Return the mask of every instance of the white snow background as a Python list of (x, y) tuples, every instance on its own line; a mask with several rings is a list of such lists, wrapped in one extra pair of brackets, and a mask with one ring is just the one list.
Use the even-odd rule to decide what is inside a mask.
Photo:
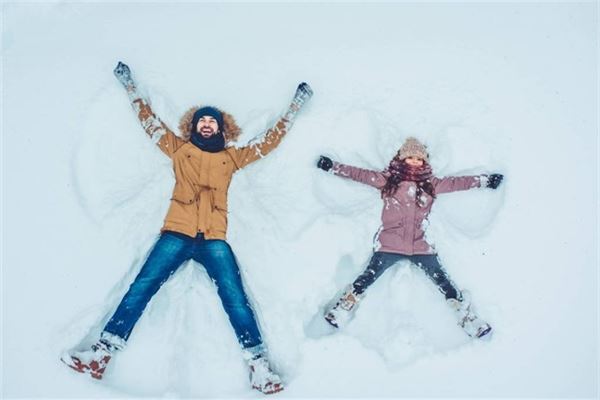
[[(200, 265), (188, 263), (158, 292), (134, 330), (127, 349), (115, 357), (101, 383), (73, 372), (58, 361), (62, 350), (91, 343), (133, 279), (159, 232), (174, 182), (170, 161), (147, 139), (112, 71), (118, 61), (126, 61), (159, 116), (175, 130), (181, 114), (194, 104), (216, 104), (234, 115), (244, 130), (240, 145), (265, 131), (285, 109), (299, 81), (308, 81), (316, 93), (283, 143), (273, 153), (235, 175), (229, 193), (229, 241), (237, 255), (273, 360), (288, 386), (277, 398), (344, 397), (594, 397), (598, 396), (598, 97), (598, 5), (592, 1), (541, 3), (255, 3), (2, 3), (2, 396), (7, 398), (190, 397), (262, 397), (250, 389), (240, 351), (213, 285)], [(457, 326), (441, 295), (420, 271), (402, 264), (392, 268), (372, 286), (349, 328), (333, 336), (313, 337), (307, 325), (323, 305), (367, 265), (382, 203), (376, 190), (326, 174), (314, 166), (320, 153), (356, 166), (383, 170), (405, 138), (414, 134), (429, 146), (436, 175), (501, 172), (506, 178), (498, 191), (482, 189), (440, 196), (431, 215), (428, 233), (455, 283), (471, 291), (477, 311), (496, 328), (492, 339), (484, 342), (471, 340)]]

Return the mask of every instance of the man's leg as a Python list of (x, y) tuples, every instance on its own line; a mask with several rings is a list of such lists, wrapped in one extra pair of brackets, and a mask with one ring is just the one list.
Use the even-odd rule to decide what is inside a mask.
[(194, 260), (202, 264), (210, 277), (216, 285), (221, 302), (239, 341), (243, 348), (251, 348), (263, 344), (254, 312), (249, 302), (244, 289), (239, 268), (232, 250), (228, 243), (223, 240), (204, 240), (195, 251)]
[(437, 255), (415, 255), (409, 257), (411, 261), (422, 269), (426, 274), (436, 285), (441, 293), (448, 299), (456, 299), (460, 301), (462, 298), (461, 292), (452, 281), (445, 270), (440, 263)]
[(230, 246), (224, 240), (205, 240), (198, 244), (195, 252), (194, 259), (204, 265), (208, 274), (216, 284), (219, 296), (240, 344), (243, 348), (243, 356), (248, 364), (250, 375), (250, 380), (252, 387), (266, 394), (271, 394), (283, 390), (283, 384), (279, 376), (271, 368), (267, 355), (266, 349), (263, 344), (254, 312), (249, 302), (243, 286), (240, 271)]
[(168, 232), (163, 232), (150, 254), (113, 315), (105, 327), (103, 331), (117, 336), (126, 341), (130, 335), (133, 328), (141, 316), (148, 303), (158, 290), (179, 267), (185, 261), (191, 258), (191, 251), (193, 247), (193, 239), (181, 234)]
[(109, 321), (96, 344), (92, 345), (90, 349), (82, 351), (68, 351), (61, 356), (61, 360), (67, 365), (78, 372), (88, 374), (97, 379), (102, 379), (105, 370), (114, 352), (123, 348), (135, 324), (141, 315), (147, 304), (160, 287), (168, 278), (185, 260), (190, 258), (193, 239), (177, 233), (164, 232), (160, 237), (137, 276), (112, 317)]

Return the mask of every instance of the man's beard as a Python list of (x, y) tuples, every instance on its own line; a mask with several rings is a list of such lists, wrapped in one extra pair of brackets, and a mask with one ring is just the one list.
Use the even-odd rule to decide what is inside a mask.
[(212, 136), (218, 132), (209, 127), (204, 127), (206, 128), (201, 128), (199, 134), (200, 132), (200, 135), (206, 138), (208, 138)]
[(213, 152), (218, 152), (224, 150), (226, 142), (224, 135), (220, 130), (208, 137), (203, 137), (201, 133), (197, 132), (191, 135), (190, 140), (193, 144), (199, 148), (204, 151)]

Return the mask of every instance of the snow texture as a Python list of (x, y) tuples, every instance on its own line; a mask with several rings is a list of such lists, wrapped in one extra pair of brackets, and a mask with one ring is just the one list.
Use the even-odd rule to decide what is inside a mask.
[[(161, 119), (174, 130), (182, 113), (194, 104), (215, 104), (233, 114), (243, 128), (240, 145), (263, 133), (284, 111), (299, 82), (308, 81), (316, 93), (295, 121), (295, 126), (275, 151), (235, 175), (230, 190), (228, 239), (237, 256), (275, 367), (288, 386), (278, 397), (596, 397), (598, 393), (598, 98), (598, 6), (592, 2), (344, 3), (230, 3), (70, 2), (2, 3), (2, 394), (3, 398), (260, 397), (249, 386), (247, 368), (211, 281), (200, 264), (186, 263), (155, 296), (133, 332), (126, 349), (113, 359), (101, 383), (74, 373), (58, 362), (62, 350), (91, 344), (141, 266), (162, 225), (174, 181), (170, 162), (139, 127), (125, 91), (111, 72), (119, 60), (125, 61)], [(315, 166), (320, 153), (347, 164), (382, 170), (408, 135), (427, 143), (434, 172), (439, 176), (499, 172), (506, 176), (499, 190), (479, 189), (439, 196), (426, 229), (453, 281), (471, 291), (475, 308), (496, 330), (490, 341), (470, 340), (458, 326), (443, 297), (418, 269), (401, 263), (387, 271), (368, 291), (348, 328), (335, 334), (315, 334), (311, 323), (321, 308), (361, 272), (370, 258), (383, 204), (376, 189), (319, 171)]]

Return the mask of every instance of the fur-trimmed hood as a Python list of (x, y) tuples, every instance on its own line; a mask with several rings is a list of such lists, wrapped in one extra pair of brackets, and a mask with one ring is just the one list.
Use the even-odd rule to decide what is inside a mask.
[[(233, 116), (217, 108), (222, 113), (223, 117), (224, 126), (218, 128), (222, 129), (226, 142), (235, 142), (241, 134), (241, 128), (237, 124)], [(192, 126), (191, 125), (194, 113), (202, 107), (199, 106), (194, 106), (184, 113), (179, 122), (179, 130), (181, 134), (181, 138), (187, 141), (190, 139)]]

